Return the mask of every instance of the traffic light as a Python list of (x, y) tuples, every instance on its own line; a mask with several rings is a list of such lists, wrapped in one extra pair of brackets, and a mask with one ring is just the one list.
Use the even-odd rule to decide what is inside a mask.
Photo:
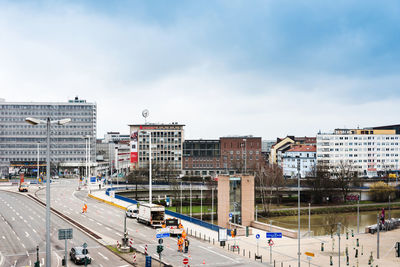
[(400, 257), (400, 242), (396, 242), (396, 246), (395, 244), (396, 250), (396, 257)]
[(157, 253), (160, 254), (163, 250), (163, 246), (162, 245), (158, 245), (157, 248)]

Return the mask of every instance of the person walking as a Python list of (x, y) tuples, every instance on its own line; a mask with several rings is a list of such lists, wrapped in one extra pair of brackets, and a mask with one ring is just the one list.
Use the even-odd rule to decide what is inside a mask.
[(178, 252), (183, 252), (183, 247), (184, 239), (183, 238), (179, 238), (178, 241)]
[(189, 240), (186, 238), (184, 242), (184, 246), (185, 248), (184, 253), (188, 253), (189, 245)]

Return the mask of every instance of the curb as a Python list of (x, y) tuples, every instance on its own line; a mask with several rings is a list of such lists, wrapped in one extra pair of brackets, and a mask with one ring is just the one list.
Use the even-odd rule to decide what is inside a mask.
[(110, 201), (105, 200), (101, 198), (95, 196), (91, 194), (88, 194), (88, 196), (94, 199), (105, 203), (116, 207), (123, 210), (127, 210), (127, 208), (120, 205), (114, 203)]

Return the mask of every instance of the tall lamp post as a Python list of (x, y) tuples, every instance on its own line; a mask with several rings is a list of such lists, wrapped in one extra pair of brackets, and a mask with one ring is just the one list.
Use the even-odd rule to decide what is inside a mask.
[(91, 139), (90, 135), (83, 136), (84, 140), (85, 138), (86, 148), (86, 179), (85, 184), (87, 184), (90, 179), (90, 162), (91, 158), (90, 155), (91, 151), (90, 146), (90, 139)]
[(300, 228), (300, 166), (301, 162), (300, 161), (300, 157), (298, 156), (297, 166), (298, 176), (298, 267), (300, 267), (300, 258), (301, 254), (300, 249), (300, 235), (301, 237)]
[(40, 171), (39, 173), (40, 165), (39, 167), (40, 155), (40, 142), (37, 142), (37, 185), (39, 185), (39, 179)]
[(45, 124), (47, 125), (47, 140), (46, 171), (46, 267), (51, 267), (51, 256), (50, 233), (50, 125), (53, 124), (64, 125), (72, 120), (69, 118), (59, 120), (51, 121), (49, 116), (46, 120), (42, 120), (35, 118), (30, 117), (25, 119), (27, 123), (32, 125)]
[(151, 131), (146, 132), (146, 131), (141, 132), (149, 137), (149, 202), (151, 205), (152, 201), (152, 147), (152, 140)]

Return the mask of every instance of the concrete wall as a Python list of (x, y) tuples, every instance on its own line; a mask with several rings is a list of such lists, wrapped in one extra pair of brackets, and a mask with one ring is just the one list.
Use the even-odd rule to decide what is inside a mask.
[(254, 197), (254, 176), (242, 176), (241, 183), (241, 212), (242, 216), (241, 221), (243, 226), (250, 226), (251, 222), (254, 221), (254, 208), (255, 204)]
[(256, 221), (252, 221), (254, 222), (251, 222), (251, 227), (252, 227), (266, 231), (270, 232), (282, 232), (282, 234), (283, 236), (297, 239), (298, 233), (298, 232), (293, 230), (280, 227), (264, 223)]
[(229, 176), (219, 176), (218, 179), (218, 226), (226, 228), (229, 228), (229, 208), (230, 204), (229, 197)]

